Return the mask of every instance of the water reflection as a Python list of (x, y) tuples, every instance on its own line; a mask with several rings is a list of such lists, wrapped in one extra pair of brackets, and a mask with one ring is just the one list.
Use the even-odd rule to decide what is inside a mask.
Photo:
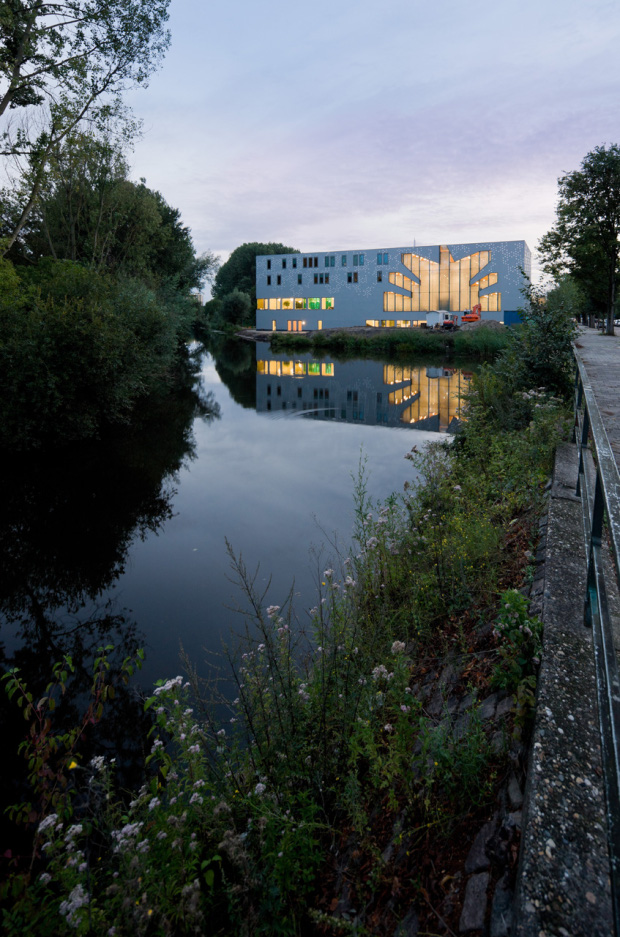
[(318, 360), (310, 355), (301, 355), (293, 359), (284, 354), (272, 354), (261, 346), (256, 361), (256, 408), (258, 412), (288, 411), (313, 419), (374, 425), (405, 426), (413, 429), (437, 432), (454, 432), (463, 418), (462, 396), (472, 378), (472, 372), (448, 366), (400, 366), (371, 360), (338, 361), (328, 358)]

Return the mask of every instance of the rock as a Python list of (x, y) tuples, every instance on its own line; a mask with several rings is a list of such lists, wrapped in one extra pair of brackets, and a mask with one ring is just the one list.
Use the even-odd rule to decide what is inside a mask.
[(466, 860), (464, 868), (467, 874), (481, 871), (489, 867), (490, 861), (486, 853), (486, 846), (489, 841), (495, 832), (497, 820), (494, 818), (490, 821), (485, 823), (475, 838)]
[(490, 925), (490, 937), (509, 937), (511, 928), (512, 918), (512, 892), (509, 887), (509, 876), (507, 872), (497, 883), (492, 903)]
[(508, 787), (508, 794), (512, 807), (516, 809), (521, 808), (523, 801), (523, 795), (516, 776), (512, 773)]
[(496, 692), (481, 702), (478, 708), (477, 713), (481, 721), (484, 721), (493, 717), (495, 713), (498, 698)]
[(508, 696), (498, 704), (495, 714), (495, 719), (499, 720), (513, 711), (515, 703), (515, 696)]
[(487, 902), (487, 889), (490, 875), (487, 871), (472, 876), (467, 883), (463, 907), (459, 924), (459, 933), (465, 933), (483, 928), (485, 919)]
[(417, 937), (419, 926), (419, 918), (416, 910), (412, 907), (403, 919), (398, 925), (394, 933), (394, 937)]

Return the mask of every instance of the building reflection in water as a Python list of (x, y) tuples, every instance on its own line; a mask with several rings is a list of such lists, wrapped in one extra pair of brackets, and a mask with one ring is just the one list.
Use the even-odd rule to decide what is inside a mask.
[(328, 359), (316, 360), (307, 354), (292, 359), (286, 355), (277, 355), (261, 351), (257, 356), (256, 403), (257, 412), (292, 411), (306, 418), (415, 428), (429, 431), (454, 432), (462, 418), (462, 395), (471, 380), (472, 373), (451, 367), (399, 366), (373, 361), (338, 362)]

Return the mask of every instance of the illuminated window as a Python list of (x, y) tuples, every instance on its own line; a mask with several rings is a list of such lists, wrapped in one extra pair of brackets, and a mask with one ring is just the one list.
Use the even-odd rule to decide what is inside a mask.
[(271, 269), (271, 259), (267, 260), (267, 269)]
[(382, 271), (377, 271), (377, 282), (382, 282)]
[(265, 364), (266, 364), (264, 360), (258, 360), (257, 363), (257, 372), (263, 375), (266, 371)]
[(272, 331), (276, 331), (276, 320), (272, 320)]
[(395, 321), (393, 320), (381, 320), (381, 326), (384, 327), (394, 327), (395, 325)]
[(306, 302), (305, 298), (296, 298), (295, 301), (295, 309), (305, 309), (306, 307)]
[(271, 284), (271, 277), (269, 274), (267, 277), (267, 285), (270, 286)]
[(257, 309), (263, 309), (267, 308), (266, 301), (265, 299), (261, 298), (257, 298)]
[(318, 330), (322, 330), (323, 326), (323, 322), (319, 318), (317, 326)]
[(342, 267), (347, 266), (347, 255), (342, 255), (341, 258), (341, 265), (344, 266)]
[[(334, 376), (334, 363), (323, 363), (321, 368), (322, 372), (322, 376)], [(325, 392), (325, 396), (328, 400), (329, 397), (329, 393), (327, 389)]]
[(286, 269), (286, 259), (282, 259), (282, 268), (285, 269)]
[(299, 286), (300, 285), (302, 284), (302, 275), (300, 272), (297, 276), (297, 280)]
[(366, 322), (366, 326), (375, 327), (379, 327), (379, 320), (371, 319), (367, 319)]
[(409, 328), (410, 326), (410, 320), (397, 320), (396, 325), (400, 328)]
[(309, 298), (308, 301), (308, 308), (311, 309), (320, 309), (321, 303), (320, 298)]
[[(305, 363), (298, 361), (294, 361), (294, 372), (295, 376), (304, 376), (306, 373), (306, 368)], [(301, 397), (301, 392), (302, 388), (300, 387), (298, 390), (298, 396)]]
[(294, 302), (292, 298), (283, 298), (282, 301), (282, 308), (285, 309), (292, 309), (293, 307), (293, 302)]
[(282, 362), (282, 372), (281, 372), (283, 376), (293, 376), (293, 371), (294, 365), (293, 361), (288, 361), (286, 362)]
[(332, 309), (334, 308), (334, 297), (323, 297), (321, 301), (321, 308), (325, 310)]
[(320, 362), (308, 362), (308, 375), (315, 375), (320, 376)]

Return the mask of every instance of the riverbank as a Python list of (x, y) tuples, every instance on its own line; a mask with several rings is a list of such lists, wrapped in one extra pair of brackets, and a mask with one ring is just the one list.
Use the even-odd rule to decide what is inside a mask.
[(273, 351), (355, 353), (362, 355), (370, 353), (392, 354), (401, 352), (419, 355), (478, 357), (492, 359), (506, 347), (509, 341), (508, 330), (498, 322), (468, 323), (455, 332), (427, 329), (378, 328), (362, 326), (347, 328), (330, 328), (299, 333), (263, 331), (244, 329), (237, 332), (237, 336), (247, 341), (269, 342)]
[[(12, 870), (9, 887), (13, 898), (8, 933), (53, 933), (191, 933), (209, 926), (214, 934), (332, 934), (349, 932), (386, 935), (475, 929), (492, 887), (499, 903), (514, 872), (519, 826), (506, 807), (506, 787), (518, 799), (523, 778), (523, 742), (533, 709), (542, 630), (519, 590), (533, 576), (539, 517), (555, 444), (565, 431), (564, 406), (554, 393), (570, 381), (561, 352), (546, 362), (548, 390), (531, 389), (532, 354), (547, 354), (534, 326), (517, 359), (506, 358), (476, 376), (466, 424), (454, 443), (407, 454), (424, 479), (380, 505), (368, 503), (362, 465), (356, 489), (355, 543), (322, 571), (310, 635), (298, 628), (292, 604), (266, 607), (241, 559), (231, 557), (249, 619), (242, 647), (225, 651), (226, 674), (237, 690), (227, 712), (192, 677), (163, 680), (146, 705), (154, 720), (145, 786), (126, 804), (114, 788), (114, 766), (100, 755), (80, 764), (77, 734), (64, 738), (36, 730), (25, 754), (33, 754), (34, 866)], [(48, 707), (65, 679), (61, 673), (36, 708), (15, 674), (8, 684), (32, 721), (47, 725)], [(94, 720), (112, 682), (102, 652), (95, 682)], [(494, 849), (492, 862), (476, 849), (483, 831)]]

